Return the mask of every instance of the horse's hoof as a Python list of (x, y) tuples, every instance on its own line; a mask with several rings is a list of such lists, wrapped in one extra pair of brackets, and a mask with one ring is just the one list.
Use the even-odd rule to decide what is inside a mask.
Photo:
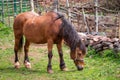
[(64, 67), (66, 68), (60, 69), (63, 71), (68, 71), (68, 68)]
[(48, 70), (49, 75), (50, 74), (54, 73), (53, 70)]
[(20, 67), (20, 63), (18, 62), (17, 61), (14, 65), (16, 69), (19, 69)]
[(25, 62), (25, 67), (29, 69), (31, 69), (31, 66), (30, 62)]

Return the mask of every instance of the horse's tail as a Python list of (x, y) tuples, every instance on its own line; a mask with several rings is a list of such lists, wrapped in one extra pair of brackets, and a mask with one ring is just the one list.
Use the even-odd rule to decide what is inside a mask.
[(20, 38), (18, 50), (21, 51), (22, 51), (23, 45), (23, 36)]

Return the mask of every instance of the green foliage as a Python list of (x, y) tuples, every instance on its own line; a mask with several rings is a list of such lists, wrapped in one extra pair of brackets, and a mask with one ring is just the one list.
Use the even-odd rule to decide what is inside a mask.
[(96, 53), (96, 52), (92, 47), (88, 46), (87, 50), (88, 52), (87, 56), (95, 55)]
[[(11, 40), (12, 42), (13, 39), (13, 29), (12, 31), (11, 27), (6, 26), (2, 23), (0, 23), (0, 45), (4, 45), (2, 44), (10, 46), (9, 45)], [(5, 43), (7, 44), (4, 44)]]
[(5, 26), (4, 24), (0, 23), (0, 32), (1, 34), (5, 34), (6, 35), (11, 33), (11, 31), (10, 27)]
[(91, 48), (93, 47), (88, 47), (88, 52), (87, 57), (108, 57), (115, 58), (119, 58), (119, 54), (118, 52), (116, 56), (116, 53), (114, 51), (109, 49), (101, 51), (102, 52), (96, 52), (95, 49)]

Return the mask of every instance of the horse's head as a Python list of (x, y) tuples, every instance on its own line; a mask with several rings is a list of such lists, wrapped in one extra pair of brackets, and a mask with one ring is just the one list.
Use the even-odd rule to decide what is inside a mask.
[(80, 39), (77, 45), (73, 51), (72, 49), (70, 53), (71, 59), (73, 59), (76, 66), (78, 70), (83, 70), (85, 62), (84, 64), (84, 58), (86, 54), (86, 48), (82, 41)]

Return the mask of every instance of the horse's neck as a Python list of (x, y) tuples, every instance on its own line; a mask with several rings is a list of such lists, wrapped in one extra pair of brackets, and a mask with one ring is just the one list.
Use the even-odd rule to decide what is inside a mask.
[(79, 40), (78, 40), (76, 36), (73, 36), (73, 37), (68, 34), (67, 36), (67, 33), (64, 37), (64, 39), (68, 46), (71, 48), (76, 46)]
[(76, 46), (79, 41), (79, 37), (77, 33), (71, 24), (72, 23), (68, 23), (67, 20), (65, 23), (64, 21), (63, 33), (63, 37), (65, 41), (70, 48), (72, 48), (76, 47)]

